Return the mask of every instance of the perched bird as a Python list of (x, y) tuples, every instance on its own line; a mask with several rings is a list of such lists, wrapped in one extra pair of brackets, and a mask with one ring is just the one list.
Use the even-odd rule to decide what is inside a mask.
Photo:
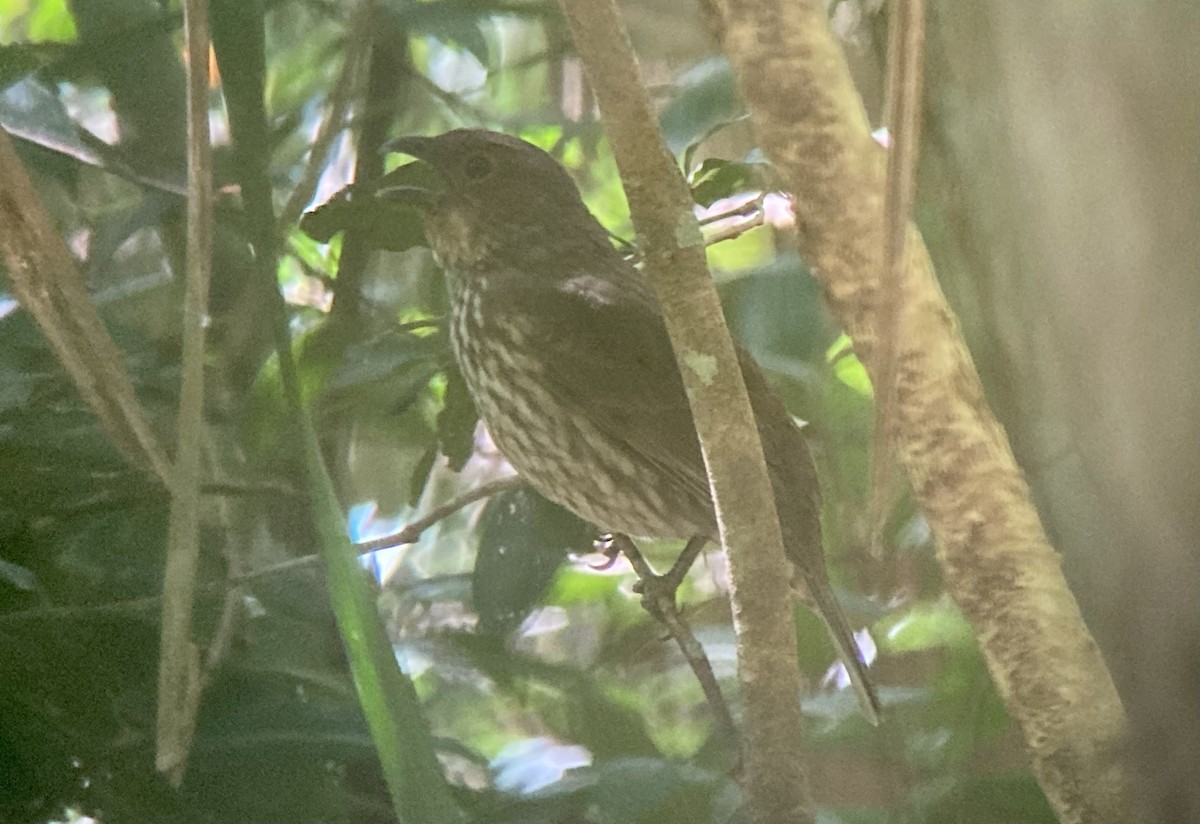
[[(645, 276), (613, 246), (607, 233), (586, 208), (570, 175), (549, 154), (519, 139), (483, 129), (459, 129), (434, 137), (403, 137), (390, 143), (387, 150), (407, 154), (431, 166), (440, 182), (431, 188), (400, 186), (379, 195), (415, 204), (423, 211), (426, 236), (446, 275), (450, 300), (449, 332), (454, 354), (475, 403), (496, 444), (521, 475), (539, 492), (604, 530), (651, 538), (719, 538), (702, 456), (684, 388), (657, 301)], [(846, 667), (866, 717), (876, 723), (879, 707), (849, 628), (829, 584), (821, 544), (818, 483), (806, 439), (748, 352), (739, 348), (740, 361), (765, 452), (786, 548)]]

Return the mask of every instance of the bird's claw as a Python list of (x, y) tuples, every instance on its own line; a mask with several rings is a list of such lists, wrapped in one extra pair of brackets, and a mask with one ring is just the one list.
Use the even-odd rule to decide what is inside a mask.
[(588, 565), (591, 569), (599, 571), (606, 571), (612, 568), (618, 561), (622, 553), (620, 547), (611, 534), (606, 534), (599, 537), (594, 543), (594, 550), (605, 557), (604, 561)]

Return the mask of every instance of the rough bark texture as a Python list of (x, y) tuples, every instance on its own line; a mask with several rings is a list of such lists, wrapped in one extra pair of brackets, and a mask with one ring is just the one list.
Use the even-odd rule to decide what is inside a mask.
[[(1125, 732), (1125, 717), (1111, 679), (1061, 573), (1058, 554), (1050, 546), (1004, 432), (987, 407), (977, 375), (954, 318), (939, 289), (920, 235), (910, 230), (898, 291), (901, 338), (898, 342), (896, 449), (937, 539), (949, 591), (973, 625), (992, 676), (1027, 742), (1034, 772), (1062, 822), (1127, 820), (1126, 784), (1117, 757)], [(720, 0), (722, 37), (762, 146), (795, 192), (801, 251), (823, 283), (831, 309), (855, 341), (860, 357), (871, 368), (882, 265), (885, 156), (870, 136), (866, 118), (840, 52), (829, 31), (823, 4), (812, 0)]]
[(1200, 99), (1195, 85), (1200, 73), (1200, 5), (1163, 0), (1102, 0), (1086, 4), (1051, 0), (1032, 15), (1020, 4), (935, 0), (930, 21), (930, 113), (923, 197), (949, 225), (930, 245), (944, 289), (960, 311), (993, 408), (1006, 427), (1090, 628), (1104, 653), (1130, 717), (1137, 809), (1133, 821), (1200, 821), (1200, 550), (1200, 375), (1195, 366), (1200, 347), (1200, 162)]
[(729, 557), (734, 620), (738, 636), (739, 674), (743, 710), (745, 791), (753, 820), (775, 824), (811, 821), (807, 797), (807, 784), (799, 752), (802, 739), (795, 632), (790, 609), (789, 577), (773, 496), (747, 393), (707, 266), (703, 240), (693, 214), (690, 193), (660, 135), (624, 27), (611, 0), (560, 0), (604, 119), (646, 259), (646, 270), (658, 295), (686, 387), (712, 488), (723, 545)]

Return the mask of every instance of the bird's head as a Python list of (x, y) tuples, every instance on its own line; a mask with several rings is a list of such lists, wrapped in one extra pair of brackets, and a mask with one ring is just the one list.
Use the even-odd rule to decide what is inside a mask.
[(426, 186), (399, 186), (382, 189), (376, 196), (413, 204), (425, 213), (426, 234), (444, 266), (467, 270), (492, 257), (519, 251), (528, 266), (530, 254), (548, 257), (576, 253), (599, 244), (608, 246), (604, 230), (588, 212), (570, 175), (553, 157), (529, 143), (504, 134), (481, 129), (459, 129), (434, 137), (407, 136), (392, 141), (384, 148), (389, 152), (408, 154), (435, 170), (436, 183)]

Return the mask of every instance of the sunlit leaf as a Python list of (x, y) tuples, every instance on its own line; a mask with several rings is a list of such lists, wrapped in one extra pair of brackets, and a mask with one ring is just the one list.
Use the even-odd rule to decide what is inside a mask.
[(76, 38), (76, 30), (74, 20), (67, 6), (66, 0), (39, 0), (29, 21), (29, 36), (32, 41), (42, 41), (69, 42)]
[(772, 262), (775, 255), (775, 240), (771, 228), (762, 226), (748, 229), (738, 236), (720, 242), (707, 247), (707, 255), (710, 266), (715, 271), (741, 274)]
[(864, 366), (854, 353), (850, 351), (848, 338), (844, 335), (831, 347), (827, 357), (831, 364), (834, 376), (842, 383), (865, 397), (871, 397), (873, 393), (873, 388)]
[(881, 645), (892, 652), (912, 652), (941, 647), (975, 647), (974, 634), (962, 614), (946, 600), (931, 604), (918, 604), (896, 619), (882, 637)]

